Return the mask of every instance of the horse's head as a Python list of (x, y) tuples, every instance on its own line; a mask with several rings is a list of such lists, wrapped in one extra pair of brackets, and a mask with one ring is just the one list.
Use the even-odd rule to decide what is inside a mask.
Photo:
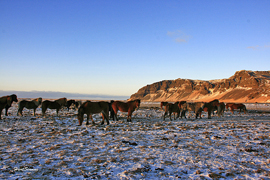
[(13, 94), (10, 96), (12, 100), (12, 102), (15, 101), (13, 102), (18, 102), (17, 95)]
[(80, 127), (82, 125), (84, 113), (84, 110), (81, 106), (78, 110), (78, 116), (77, 114), (79, 125)]
[(38, 104), (39, 106), (42, 102), (42, 98), (40, 96), (38, 99)]
[(135, 100), (135, 104), (136, 108), (139, 108), (140, 104), (140, 99), (136, 99), (138, 100)]

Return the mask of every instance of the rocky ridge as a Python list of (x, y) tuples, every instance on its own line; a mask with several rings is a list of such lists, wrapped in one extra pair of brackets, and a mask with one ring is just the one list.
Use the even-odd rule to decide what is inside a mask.
[(218, 99), (224, 102), (248, 102), (252, 103), (256, 102), (261, 103), (265, 103), (270, 102), (270, 71), (256, 71), (240, 70), (242, 71), (237, 71), (234, 75), (227, 79), (212, 80), (208, 81), (200, 80), (183, 79), (169, 80), (165, 80), (148, 85), (145, 86), (138, 90), (138, 92), (130, 96), (130, 100), (139, 98), (144, 101), (180, 101), (184, 100), (189, 101), (209, 101), (214, 99)]

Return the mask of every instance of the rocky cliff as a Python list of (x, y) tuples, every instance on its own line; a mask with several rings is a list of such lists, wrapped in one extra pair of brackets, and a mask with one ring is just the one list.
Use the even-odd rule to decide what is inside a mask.
[(184, 100), (189, 101), (209, 101), (215, 99), (225, 102), (264, 102), (262, 103), (270, 102), (270, 71), (249, 71), (244, 70), (240, 71), (237, 71), (234, 75), (227, 79), (213, 80), (208, 81), (198, 80), (182, 79), (170, 80), (166, 80), (154, 83), (150, 85), (145, 86), (138, 90), (138, 92), (132, 95), (131, 95), (130, 99), (136, 99), (138, 98), (144, 101), (180, 101)]

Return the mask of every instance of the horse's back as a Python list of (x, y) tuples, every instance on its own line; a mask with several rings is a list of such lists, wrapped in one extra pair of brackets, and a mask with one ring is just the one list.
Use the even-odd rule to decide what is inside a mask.
[(42, 102), (42, 107), (46, 108), (55, 109), (60, 109), (61, 107), (61, 105), (56, 101), (52, 101), (46, 100)]
[(120, 101), (114, 101), (111, 105), (114, 110), (119, 110), (125, 112), (127, 112), (129, 108), (128, 104), (124, 102)]
[(102, 112), (103, 111), (107, 113), (109, 110), (109, 104), (110, 103), (101, 101), (99, 102), (92, 102), (88, 101), (81, 105), (82, 108), (84, 108), (85, 112), (93, 114)]

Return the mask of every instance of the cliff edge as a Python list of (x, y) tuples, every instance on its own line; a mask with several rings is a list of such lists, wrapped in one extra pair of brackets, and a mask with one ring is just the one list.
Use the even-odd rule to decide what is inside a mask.
[(240, 70), (242, 71), (237, 71), (234, 75), (227, 79), (212, 80), (208, 81), (199, 80), (183, 79), (169, 80), (165, 80), (158, 82), (145, 86), (138, 90), (138, 92), (130, 96), (130, 100), (135, 99), (140, 99), (144, 101), (195, 101), (210, 101), (214, 99), (218, 99), (222, 102), (236, 102), (265, 103), (270, 102), (270, 71), (254, 71)]

